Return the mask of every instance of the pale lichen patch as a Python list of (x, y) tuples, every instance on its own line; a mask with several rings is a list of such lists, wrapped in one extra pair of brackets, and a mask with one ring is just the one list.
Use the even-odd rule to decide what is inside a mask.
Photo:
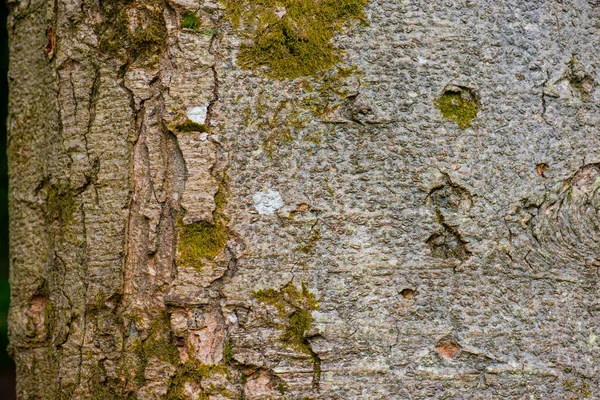
[(205, 124), (207, 119), (208, 106), (196, 106), (195, 107), (191, 107), (187, 110), (186, 114), (189, 120), (195, 123), (200, 124)]
[(279, 209), (284, 205), (283, 201), (280, 194), (276, 190), (268, 189), (265, 191), (258, 192), (253, 195), (254, 206), (260, 215), (267, 215), (275, 213)]

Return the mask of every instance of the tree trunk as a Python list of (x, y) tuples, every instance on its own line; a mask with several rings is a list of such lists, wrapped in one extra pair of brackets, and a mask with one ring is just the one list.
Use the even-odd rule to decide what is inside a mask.
[(599, 1), (463, 0), (447, 2), (380, 0), (144, 0), (12, 0), (10, 4), (10, 102), (9, 133), (11, 268), (10, 351), (16, 362), (19, 399), (385, 399), (434, 398), (579, 399), (600, 397), (599, 284), (600, 250), (600, 146), (599, 77), (600, 7)]

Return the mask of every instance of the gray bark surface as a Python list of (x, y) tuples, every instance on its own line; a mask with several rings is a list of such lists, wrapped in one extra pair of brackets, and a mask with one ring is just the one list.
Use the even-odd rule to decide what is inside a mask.
[[(78, 0), (11, 0), (9, 136), (11, 270), (10, 349), (17, 366), (19, 399), (591, 399), (600, 397), (599, 369), (600, 167), (600, 1), (419, 1), (371, 0), (365, 5), (363, 25), (355, 18), (339, 27), (333, 40), (342, 63), (307, 76), (278, 77), (272, 64), (241, 65), (254, 19), (236, 19), (231, 1), (153, 0), (106, 1)], [(284, 1), (276, 2), (278, 19), (289, 18)], [(454, 112), (445, 101), (465, 106)]]

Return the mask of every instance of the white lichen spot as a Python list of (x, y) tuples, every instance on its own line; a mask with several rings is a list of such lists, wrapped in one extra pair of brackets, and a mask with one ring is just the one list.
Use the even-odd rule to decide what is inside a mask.
[(236, 324), (238, 321), (237, 315), (233, 313), (232, 313), (227, 316), (228, 321), (233, 324)]
[(282, 18), (287, 14), (287, 11), (285, 7), (278, 7), (275, 11), (275, 15), (277, 15), (277, 17), (281, 19)]
[(593, 334), (591, 334), (588, 339), (588, 344), (591, 346), (595, 345), (595, 344), (597, 340), (597, 336)]
[(188, 109), (186, 114), (189, 120), (196, 123), (201, 124), (205, 124), (207, 116), (208, 107), (204, 106), (198, 106), (196, 107), (192, 107)]
[(279, 193), (269, 188), (268, 190), (255, 193), (253, 196), (254, 205), (259, 214), (264, 215), (272, 214), (284, 205), (281, 197)]

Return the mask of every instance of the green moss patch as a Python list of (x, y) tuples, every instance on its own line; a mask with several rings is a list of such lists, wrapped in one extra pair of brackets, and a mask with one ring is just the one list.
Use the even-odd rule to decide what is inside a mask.
[(46, 214), (49, 220), (57, 220), (64, 224), (72, 222), (73, 215), (77, 208), (77, 204), (74, 191), (68, 184), (57, 184), (49, 187), (46, 200)]
[(277, 386), (277, 390), (279, 391), (281, 395), (284, 395), (286, 392), (286, 387), (283, 383), (279, 383)]
[(595, 84), (593, 77), (586, 72), (584, 66), (575, 58), (573, 58), (568, 65), (567, 77), (569, 82), (574, 89), (580, 94), (582, 99), (587, 100)]
[(466, 129), (471, 126), (471, 121), (477, 117), (477, 113), (480, 107), (480, 102), (473, 90), (468, 88), (460, 87), (459, 90), (447, 91), (440, 96), (434, 103), (436, 107), (441, 112), (444, 119), (450, 120), (456, 123), (460, 129)]
[(157, 330), (152, 332), (152, 334), (142, 343), (142, 350), (146, 361), (152, 357), (155, 357), (162, 361), (177, 365), (180, 363), (180, 357), (179, 352), (174, 344), (173, 344), (169, 333)]
[(296, 250), (306, 254), (308, 254), (312, 252), (318, 243), (321, 237), (321, 232), (319, 226), (318, 226), (312, 230), (310, 236), (307, 240), (302, 242), (296, 249)]
[[(99, 47), (102, 52), (112, 56), (117, 54), (123, 49), (134, 58), (153, 55), (159, 52), (166, 42), (166, 29), (163, 15), (164, 3), (160, 0), (143, 0), (139, 1), (127, 0), (101, 0), (100, 5), (103, 15), (103, 22), (97, 25), (95, 30), (99, 37)], [(133, 11), (136, 18), (136, 30), (130, 30), (130, 23), (127, 11)]]
[(227, 226), (227, 219), (223, 212), (225, 205), (225, 197), (223, 185), (215, 196), (215, 203), (216, 207), (213, 213), (213, 223), (203, 221), (186, 225), (185, 226), (180, 218), (178, 224), (180, 228), (178, 242), (178, 261), (186, 266), (192, 266), (201, 270), (204, 259), (213, 259), (225, 248), (228, 235)]
[[(215, 374), (218, 374), (226, 376), (230, 379), (230, 373), (226, 366), (222, 365), (207, 365), (199, 363), (197, 360), (191, 359), (181, 366), (175, 375), (171, 380), (168, 392), (166, 396), (167, 400), (180, 400), (186, 398), (185, 388), (186, 384), (191, 384), (200, 387), (200, 383), (203, 378), (208, 378)], [(199, 399), (209, 399), (208, 395), (201, 393)]]
[(194, 30), (195, 31), (199, 29), (201, 25), (201, 21), (198, 16), (194, 13), (190, 12), (186, 12), (183, 16), (181, 25), (183, 29), (187, 29)]
[(96, 365), (91, 366), (89, 379), (90, 385), (90, 390), (91, 394), (94, 399), (113, 400), (117, 400), (121, 398), (118, 394), (119, 391), (123, 389), (115, 380), (107, 377), (107, 372), (105, 367), (103, 361), (99, 361)]
[(364, 8), (369, 0), (224, 0), (226, 11), (234, 27), (247, 39), (248, 43), (242, 45), (238, 59), (239, 65), (245, 68), (254, 69), (268, 66), (268, 75), (277, 78), (292, 79), (304, 76), (313, 76), (320, 72), (330, 68), (341, 61), (341, 53), (332, 43), (333, 36), (352, 21), (365, 21)]
[(203, 133), (209, 131), (208, 127), (204, 124), (197, 123), (189, 120), (185, 122), (176, 126), (175, 129), (176, 131), (181, 133), (186, 132), (199, 132)]
[(138, 387), (144, 386), (145, 380), (145, 370), (151, 358), (156, 358), (164, 362), (177, 366), (181, 364), (179, 352), (173, 341), (168, 314), (163, 313), (160, 318), (153, 321), (147, 338), (142, 341), (139, 337), (133, 338), (131, 344), (133, 352), (124, 361), (124, 366), (127, 370), (131, 370), (135, 371), (135, 381)]
[[(271, 88), (258, 90), (253, 103), (247, 105), (242, 120), (248, 134), (257, 134), (262, 140), (263, 153), (271, 160), (278, 150), (293, 143), (297, 137), (302, 136), (304, 141), (315, 146), (320, 145), (324, 130), (313, 130), (314, 122), (326, 119), (339, 108), (347, 104), (347, 99), (352, 93), (349, 88), (357, 83), (362, 73), (354, 66), (349, 66), (338, 65), (318, 77), (301, 79), (296, 86), (288, 91), (286, 97), (282, 99), (280, 93), (273, 94)], [(353, 76), (357, 79), (349, 83), (348, 78)]]
[(221, 220), (216, 220), (214, 224), (209, 223), (204, 221), (187, 225), (181, 225), (181, 229), (178, 244), (179, 256), (184, 265), (197, 265), (200, 259), (211, 259), (217, 256), (225, 247), (227, 236), (226, 229)]
[(285, 345), (303, 353), (313, 356), (314, 353), (305, 337), (305, 333), (310, 329), (313, 320), (311, 311), (319, 309), (319, 304), (314, 294), (309, 291), (306, 285), (303, 282), (300, 290), (291, 282), (290, 282), (280, 290), (271, 289), (261, 290), (254, 293), (255, 298), (259, 301), (273, 306), (277, 309), (279, 317), (288, 320), (285, 324), (279, 327), (282, 331), (281, 339)]
[(310, 356), (313, 366), (313, 388), (318, 388), (321, 372), (321, 360), (313, 350), (306, 336), (306, 332), (310, 330), (313, 320), (312, 311), (319, 309), (319, 303), (314, 293), (310, 292), (307, 287), (303, 282), (299, 290), (291, 280), (289, 283), (280, 290), (272, 289), (261, 290), (254, 293), (255, 298), (259, 301), (274, 306), (277, 310), (278, 316), (286, 321), (277, 327), (282, 331), (281, 339), (285, 346)]
[(231, 343), (227, 343), (224, 349), (223, 356), (223, 357), (225, 364), (227, 364), (231, 362), (233, 358), (233, 348)]

